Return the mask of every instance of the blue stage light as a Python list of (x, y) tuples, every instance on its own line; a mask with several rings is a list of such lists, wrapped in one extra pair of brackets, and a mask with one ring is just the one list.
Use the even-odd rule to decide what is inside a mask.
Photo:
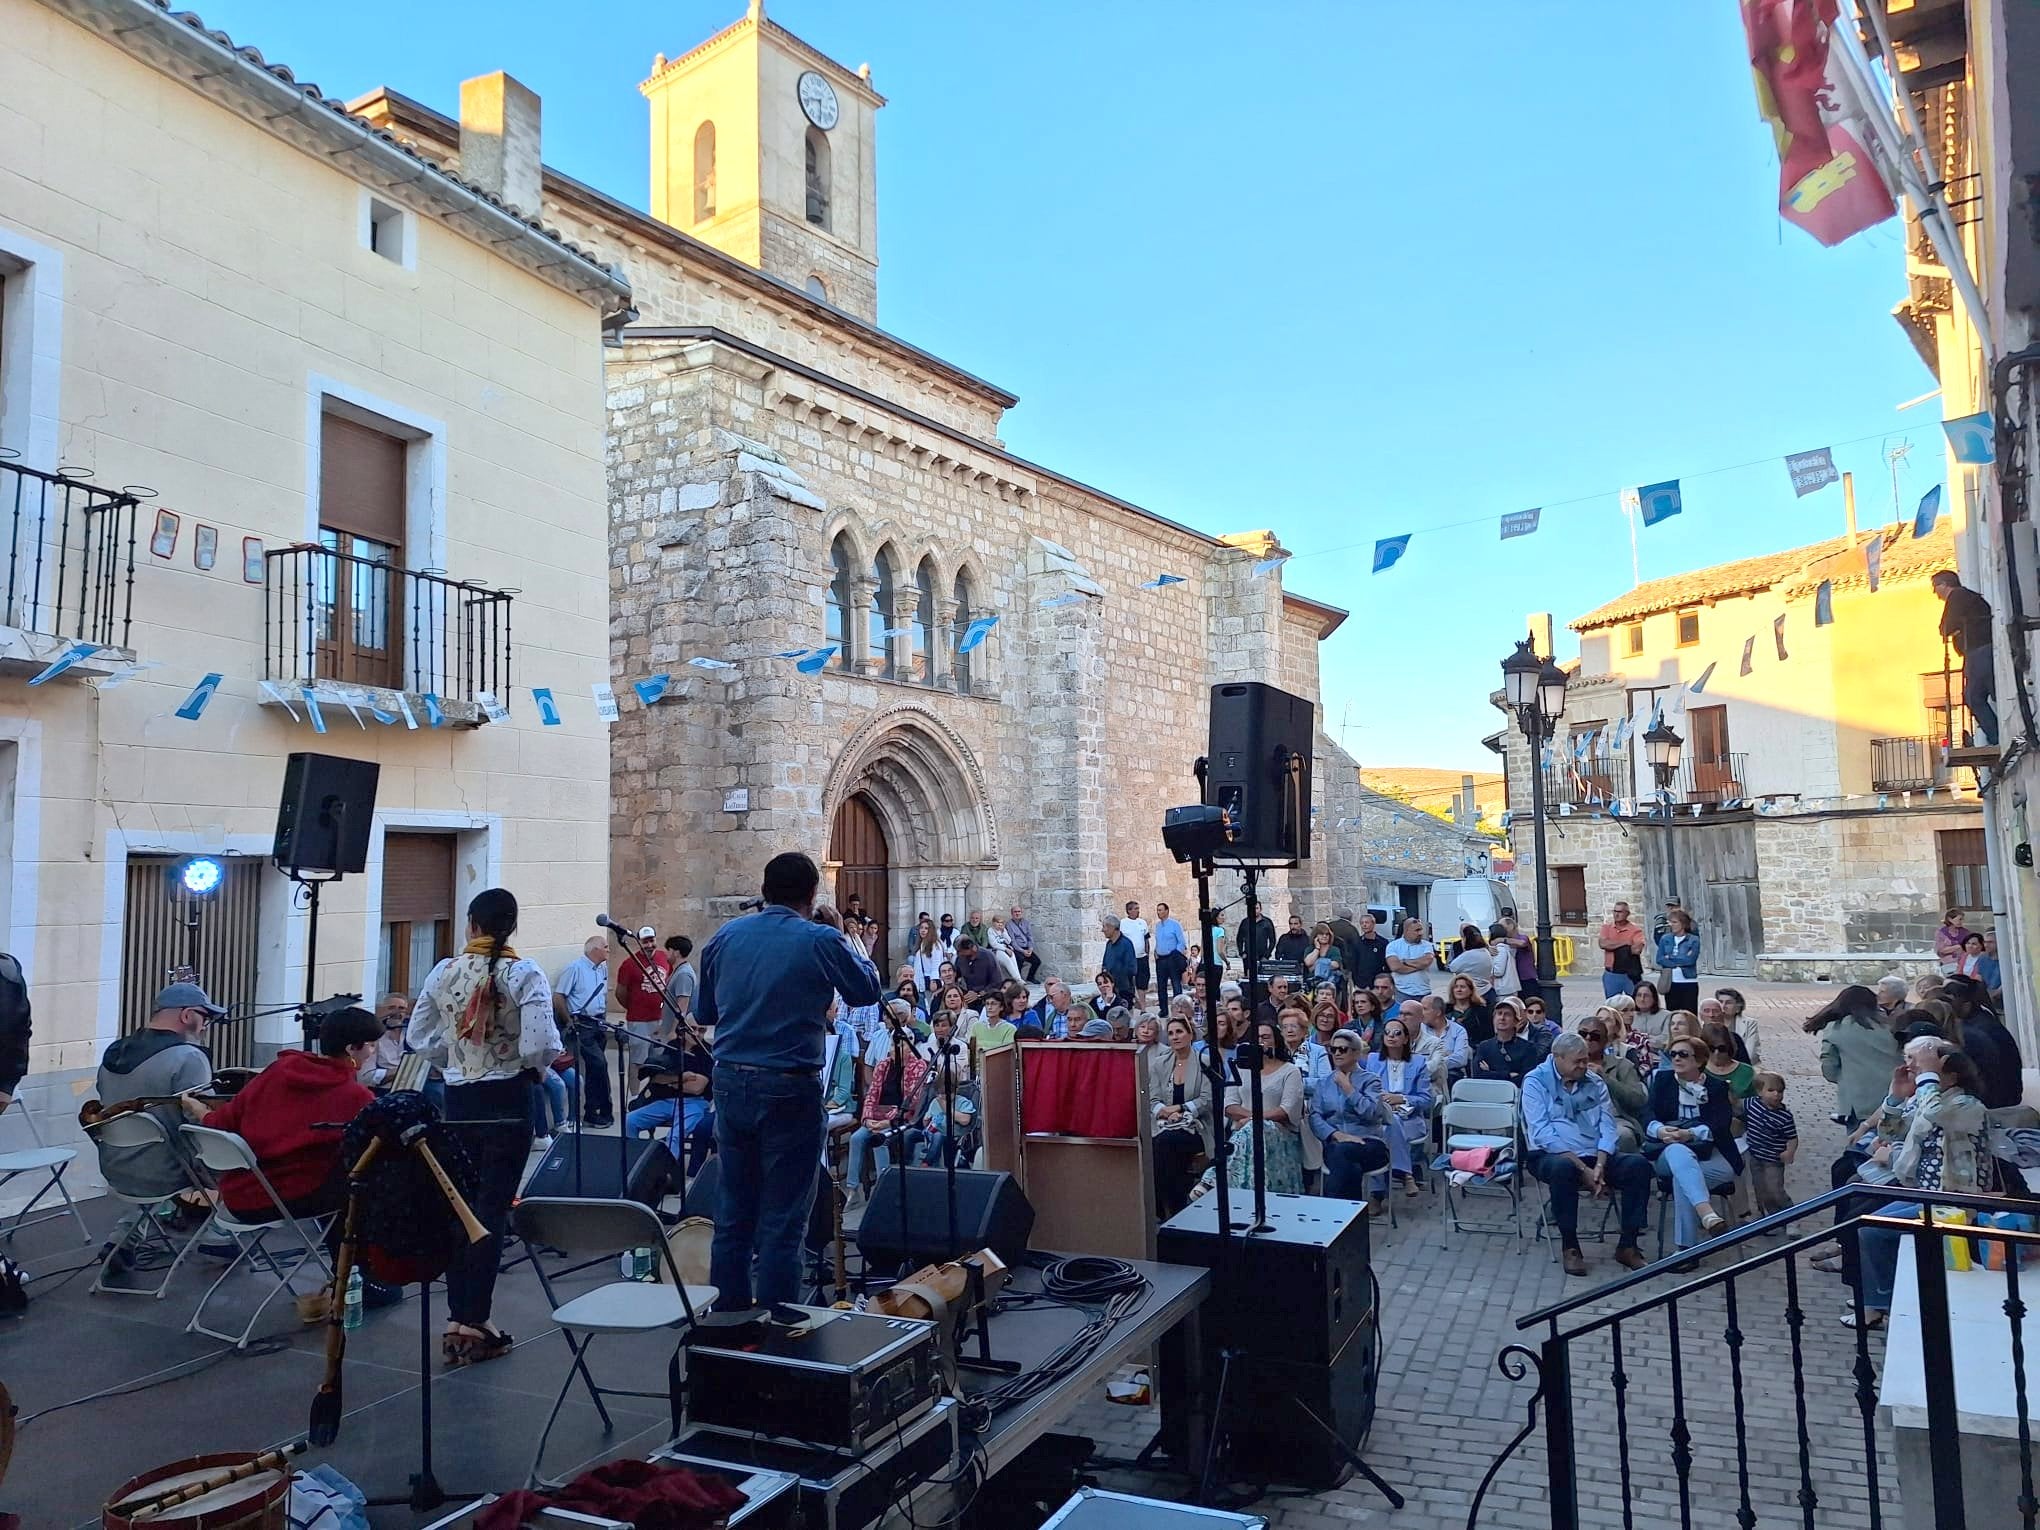
[(183, 863), (178, 874), (180, 883), (187, 894), (197, 897), (210, 896), (218, 890), (224, 879), (224, 865), (220, 860), (208, 857), (195, 857)]

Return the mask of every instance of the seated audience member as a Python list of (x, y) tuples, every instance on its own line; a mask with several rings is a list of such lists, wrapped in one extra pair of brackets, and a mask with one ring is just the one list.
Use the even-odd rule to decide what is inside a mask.
[(201, 1044), (209, 1023), (226, 1013), (196, 983), (180, 982), (168, 985), (158, 993), (150, 1019), (142, 1029), (112, 1042), (104, 1053), (96, 1079), (96, 1098), (102, 1114), (127, 1101), (150, 1101), (146, 1108), (163, 1126), (169, 1143), (137, 1148), (99, 1146), (99, 1165), (106, 1182), (125, 1196), (170, 1196), (193, 1187), (191, 1163), (178, 1145), (183, 1114), (174, 1097), (206, 1087), (213, 1078), (212, 1060)]
[(825, 1040), (825, 1054), (822, 1078), (827, 1133), (832, 1137), (855, 1122), (858, 1102), (857, 1073), (859, 1051), (856, 1035), (840, 1022), (838, 1026)]
[(361, 1071), (360, 1083), (374, 1091), (383, 1092), (390, 1088), (406, 1053), (404, 1032), (410, 1011), (409, 995), (393, 992), (383, 996), (377, 1012), (381, 1027), (374, 1049)]
[(1449, 1098), (1451, 1084), (1463, 1075), (1470, 1062), (1471, 1047), (1466, 1031), (1447, 1016), (1442, 999), (1433, 996), (1427, 1000), (1405, 1000), (1397, 1013), (1406, 1026), (1415, 1024), (1413, 1045), (1418, 1056), (1425, 1060), (1430, 1070), (1433, 1097), (1439, 1099)]
[(1610, 1021), (1598, 1013), (1582, 1024), (1578, 1034), (1588, 1047), (1588, 1068), (1599, 1075), (1607, 1086), (1617, 1121), (1617, 1152), (1639, 1153), (1644, 1139), (1644, 1115), (1647, 1108), (1647, 1089), (1639, 1069), (1621, 1050), (1609, 1048)]
[(1950, 1005), (1954, 1027), (1949, 1033), (1949, 1040), (1957, 1041), (1978, 1074), (1982, 1089), (1980, 1097), (1988, 1109), (2002, 1109), (2022, 1103), (2022, 1058), (2015, 1036), (1989, 1008), (1985, 986), (1975, 978), (1957, 975), (1944, 980), (1941, 998)]
[[(625, 1136), (634, 1139), (642, 1132), (664, 1130), (662, 1139), (675, 1161), (684, 1165), (704, 1155), (700, 1141), (711, 1104), (713, 1089), (713, 1058), (710, 1052), (692, 1044), (683, 1048), (677, 1045), (656, 1047), (648, 1056), (667, 1062), (679, 1062), (678, 1073), (662, 1067), (647, 1069), (644, 1083), (630, 1107), (625, 1122)], [(684, 1151), (690, 1143), (696, 1146), (693, 1155)]]
[(1712, 1047), (1705, 1044), (1702, 1032), (1702, 1022), (1691, 1011), (1674, 1011), (1668, 1024), (1668, 1040), (1665, 1048), (1659, 1051), (1655, 1072), (1669, 1072), (1671, 1065), (1669, 1050), (1671, 1044), (1683, 1039), (1702, 1044), (1704, 1057), (1712, 1058)]
[(1149, 1079), (1152, 1123), (1152, 1162), (1157, 1217), (1164, 1220), (1181, 1211), (1188, 1202), (1195, 1158), (1210, 1151), (1210, 1083), (1195, 1049), (1195, 1028), (1187, 1017), (1172, 1013), (1165, 1030), (1166, 1047), (1151, 1058)]
[(1547, 1001), (1540, 994), (1526, 994), (1521, 999), (1528, 1019), (1527, 1033), (1547, 1054), (1552, 1043), (1561, 1032), (1561, 1026), (1549, 1017)]
[(992, 955), (973, 938), (966, 935), (958, 938), (955, 959), (957, 978), (967, 993), (987, 994), (996, 990), (1004, 980)]
[(873, 1067), (863, 1104), (861, 1122), (849, 1139), (847, 1172), (849, 1185), (848, 1208), (863, 1205), (866, 1170), (881, 1174), (890, 1163), (889, 1143), (896, 1134), (906, 1150), (906, 1129), (919, 1120), (928, 1084), (929, 1064), (891, 1013), (887, 1017), (893, 1043)]
[[(1378, 1049), (1383, 1016), (1371, 989), (1355, 988), (1349, 996), (1350, 1009), (1343, 1023), (1361, 1036), (1364, 1054), (1369, 1054)], [(1313, 1013), (1313, 1031), (1318, 1029), (1317, 1016)], [(1320, 1045), (1325, 1043), (1325, 1036), (1317, 1035)]]
[[(1317, 1153), (1303, 1149), (1302, 1134), (1306, 1128), (1305, 1088), (1301, 1074), (1290, 1061), (1278, 1030), (1263, 1026), (1257, 1039), (1262, 1057), (1263, 1132), (1262, 1143), (1266, 1189), (1271, 1193), (1304, 1194), (1305, 1173)], [(1229, 1188), (1251, 1188), (1253, 1140), (1250, 1079), (1227, 1086), (1224, 1099), (1225, 1129), (1230, 1132), (1227, 1165)], [(1199, 1194), (1216, 1182), (1214, 1169), (1206, 1169)]]
[(1344, 970), (1342, 955), (1328, 924), (1320, 923), (1313, 932), (1313, 946), (1304, 959), (1304, 972), (1313, 983), (1329, 981)]
[(1469, 1077), (1492, 1080), (1505, 1080), (1520, 1087), (1525, 1077), (1542, 1059), (1543, 1053), (1533, 1040), (1518, 1034), (1518, 1012), (1513, 1004), (1497, 1005), (1493, 1013), (1494, 1035), (1474, 1048), (1468, 1072)]
[(1755, 1070), (1749, 1062), (1737, 1060), (1736, 1035), (1726, 1024), (1702, 1027), (1702, 1039), (1711, 1051), (1706, 1070), (1726, 1086), (1730, 1094), (1736, 1119), (1740, 1121), (1742, 1103), (1754, 1089)]
[(1141, 1049), (1138, 1055), (1143, 1067), (1161, 1047), (1161, 1018), (1151, 1011), (1144, 1011), (1135, 1017), (1132, 1029), (1131, 1040)]
[(1485, 937), (1477, 926), (1463, 923), (1460, 928), (1460, 951), (1445, 965), (1448, 973), (1467, 976), (1472, 982), (1476, 998), (1483, 1005), (1491, 1003), (1494, 992), (1494, 959)]
[(1395, 1014), (1402, 999), (1395, 987), (1392, 975), (1384, 971), (1376, 974), (1369, 984), (1369, 989), (1374, 997), (1376, 1010), (1384, 1019)]
[(1075, 1013), (1079, 1008), (1068, 987), (1059, 977), (1052, 976), (1045, 982), (1043, 998), (1026, 1012), (1051, 1040), (1069, 1039), (1073, 1022), (1079, 1026), (1086, 1017)]
[(1111, 972), (1101, 970), (1095, 975), (1096, 993), (1088, 1002), (1094, 1018), (1103, 1018), (1110, 1009), (1120, 1004), (1119, 987)]
[[(1104, 1018), (1095, 1018), (1085, 1023), (1075, 1039), (1087, 1042), (1109, 1042), (1115, 1039), (1114, 1025), (1111, 1020)], [(1124, 1015), (1124, 1009), (1116, 1008), (1111, 1013)]]
[(1340, 1030), (1328, 1045), (1329, 1067), (1308, 1086), (1309, 1125), (1321, 1145), (1326, 1196), (1352, 1200), (1366, 1199), (1370, 1211), (1379, 1212), (1383, 1199), (1380, 1189), (1369, 1184), (1369, 1177), (1389, 1167), (1391, 1156), (1387, 1140), (1393, 1117), (1384, 1102), (1380, 1077), (1362, 1066), (1360, 1038), (1350, 1030)]
[(1712, 1051), (1706, 1040), (1679, 1034), (1676, 1029), (1665, 1054), (1669, 1065), (1655, 1072), (1649, 1082), (1649, 1112), (1645, 1135), (1657, 1145), (1655, 1174), (1671, 1183), (1675, 1221), (1675, 1245), (1682, 1250), (1721, 1232), (1727, 1221), (1714, 1207), (1710, 1193), (1731, 1187), (1743, 1164), (1733, 1131), (1733, 1101), (1726, 1083), (1706, 1070)]
[(973, 1123), (975, 1076), (969, 1051), (946, 1016), (938, 1016), (930, 1039), (920, 1044), (920, 1054), (928, 1061), (927, 1100), (909, 1150), (909, 1161), (942, 1166)]
[[(1633, 1008), (1627, 1017), (1629, 1033), (1640, 1033), (1648, 1044), (1650, 1055), (1649, 1062), (1633, 1058), (1644, 1072), (1654, 1065), (1656, 1054), (1668, 1038), (1671, 1009), (1665, 1005), (1655, 983), (1645, 980), (1638, 983), (1636, 991), (1632, 996)], [(1611, 1034), (1611, 1046), (1619, 1043)], [(1633, 1042), (1623, 1041), (1623, 1045), (1634, 1046)]]
[(1482, 999), (1473, 979), (1462, 972), (1449, 978), (1446, 1002), (1446, 1008), (1449, 1018), (1464, 1029), (1472, 1046), (1479, 1046), (1495, 1034), (1491, 1009)]
[(1303, 1074), (1308, 1085), (1330, 1067), (1328, 1044), (1314, 1039), (1312, 1020), (1301, 999), (1287, 1001), (1277, 1014), (1277, 1025), (1291, 1051), (1292, 1060)]
[(1424, 1143), (1435, 1099), (1429, 1066), (1412, 1050), (1412, 1026), (1399, 1016), (1383, 1025), (1379, 1051), (1365, 1060), (1364, 1066), (1381, 1081), (1384, 1105), (1393, 1119), (1386, 1135), (1394, 1177), (1403, 1183), (1405, 1195), (1414, 1197), (1419, 1191), (1411, 1147)]
[(904, 965), (898, 970), (895, 993), (892, 997), (908, 1004), (919, 1018), (925, 1018), (926, 1005), (911, 965)]
[(1527, 1168), (1549, 1188), (1550, 1210), (1561, 1244), (1563, 1265), (1568, 1275), (1587, 1274), (1577, 1228), (1579, 1191), (1595, 1196), (1618, 1192), (1619, 1233), (1615, 1259), (1627, 1269), (1640, 1269), (1647, 1263), (1638, 1246), (1648, 1216), (1651, 1170), (1642, 1156), (1617, 1152), (1618, 1125), (1605, 1079), (1589, 1067), (1587, 1040), (1575, 1034), (1559, 1036), (1550, 1053), (1527, 1077), (1521, 1097)]
[(1716, 990), (1714, 996), (1720, 1011), (1720, 1022), (1730, 1028), (1736, 1039), (1736, 1054), (1739, 1060), (1754, 1065), (1761, 1064), (1761, 1042), (1756, 1018), (1748, 1013), (1746, 999), (1739, 989), (1723, 987)]

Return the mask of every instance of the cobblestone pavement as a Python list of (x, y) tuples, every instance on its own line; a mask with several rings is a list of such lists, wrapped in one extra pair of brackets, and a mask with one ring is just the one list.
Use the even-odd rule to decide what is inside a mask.
[[(1514, 1318), (1621, 1274), (1608, 1244), (1586, 1243), (1589, 1279), (1566, 1278), (1547, 1243), (1529, 1237), (1543, 1194), (1535, 1185), (1526, 1199), (1525, 1236), (1453, 1233), (1442, 1206), (1426, 1194), (1395, 1230), (1376, 1223), (1372, 1258), (1381, 1289), (1385, 1345), (1378, 1411), (1365, 1456), (1409, 1501), (1398, 1515), (1362, 1480), (1310, 1498), (1266, 1499), (1254, 1509), (1284, 1528), (1464, 1525), (1475, 1486), (1523, 1422), (1533, 1380), (1512, 1383), (1496, 1370), (1502, 1346), (1538, 1338), (1517, 1332)], [(1734, 1526), (1740, 1503), (1737, 1432), (1747, 1441), (1748, 1497), (1759, 1524), (1800, 1524), (1801, 1473), (1783, 1262), (1737, 1281), (1737, 1318), (1746, 1338), (1739, 1377), (1723, 1337), (1729, 1325), (1721, 1288), (1686, 1298), (1677, 1315), (1685, 1416), (1692, 1435), (1691, 1525)], [(1626, 1497), (1639, 1527), (1680, 1524), (1678, 1482), (1671, 1464), (1673, 1378), (1668, 1355), (1670, 1319), (1659, 1313), (1621, 1327), (1622, 1359), (1629, 1377), (1626, 1493), (1606, 1333), (1575, 1343), (1573, 1388), (1583, 1524), (1620, 1526)], [(1802, 1331), (1810, 1477), (1820, 1526), (1868, 1525), (1863, 1423), (1854, 1398), (1855, 1335), (1835, 1321), (1847, 1295), (1839, 1277), (1814, 1271), (1802, 1258), (1795, 1273), (1807, 1318)], [(1784, 1075), (1803, 1144), (1786, 1182), (1800, 1200), (1823, 1193), (1842, 1132), (1828, 1120), (1834, 1092), (1819, 1076), (1817, 1043), (1797, 1026), (1835, 990), (1811, 985), (1746, 983), (1741, 985), (1761, 1025), (1762, 1065)], [(1500, 1473), (1482, 1509), (1481, 1530), (1545, 1530), (1542, 1426)], [(1113, 1456), (1130, 1457), (1154, 1433), (1156, 1415), (1099, 1401), (1087, 1403), (1065, 1426)], [(1104, 1486), (1171, 1499), (1187, 1496), (1183, 1480), (1109, 1470)], [(1878, 1480), (1887, 1507), (1895, 1502), (1888, 1436), (1880, 1430)], [(1588, 984), (1568, 983), (1567, 1015), (1599, 996)], [(1684, 1277), (1667, 1276), (1630, 1297), (1662, 1291)], [(1873, 1335), (1869, 1356), (1881, 1366), (1882, 1335)]]

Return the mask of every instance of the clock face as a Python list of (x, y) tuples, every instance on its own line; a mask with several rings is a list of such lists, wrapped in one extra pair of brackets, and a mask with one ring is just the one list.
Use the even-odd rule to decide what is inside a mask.
[(797, 82), (798, 98), (805, 115), (817, 127), (825, 131), (832, 130), (839, 120), (839, 103), (832, 86), (817, 72), (811, 70), (802, 73)]

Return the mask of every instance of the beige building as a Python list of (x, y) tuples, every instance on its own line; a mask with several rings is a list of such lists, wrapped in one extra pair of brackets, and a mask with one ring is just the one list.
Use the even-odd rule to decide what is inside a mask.
[[(1627, 900), (1647, 925), (1675, 893), (1700, 921), (1704, 978), (1750, 976), (1856, 981), (1933, 966), (1933, 934), (1947, 905), (1970, 909), (1975, 928), (1990, 923), (1982, 813), (1967, 773), (1944, 764), (1944, 745), (1966, 728), (1957, 673), (1953, 714), (1947, 706), (1938, 603), (1927, 580), (1955, 556), (1946, 523), (1921, 540), (1904, 524), (1648, 582), (1571, 622), (1581, 644), (1558, 733), (1544, 767), (1553, 922), (1557, 932), (1587, 941), (1614, 901)], [(1529, 828), (1531, 763), (1525, 739), (1511, 713), (1504, 743), (1523, 915), (1534, 916), (1537, 867)], [(1684, 743), (1667, 814), (1641, 740), (1659, 711)], [(1832, 622), (1815, 619), (1821, 584), (1829, 586)], [(1868, 548), (1878, 548), (1879, 587), (1868, 586)]]
[[(869, 70), (844, 69), (753, 7), (746, 16), (686, 54), (656, 59), (646, 82), (653, 146), (652, 217), (556, 171), (543, 172), (545, 218), (628, 270), (640, 313), (610, 360), (611, 653), (619, 680), (660, 671), (677, 679), (657, 706), (627, 711), (614, 739), (613, 902), (698, 938), (737, 910), (772, 852), (798, 847), (826, 859), (838, 894), (861, 893), (900, 953), (914, 915), (1026, 905), (1052, 965), (1085, 978), (1098, 957), (1097, 914), (1132, 897), (1192, 916), (1190, 881), (1160, 844), (1162, 809), (1196, 799), (1190, 763), (1203, 750), (1210, 683), (1259, 678), (1317, 700), (1319, 645), (1345, 613), (1284, 591), (1270, 532), (1213, 537), (1012, 454), (999, 436), (1014, 395), (876, 327), (876, 93)], [(1362, 890), (1358, 844), (1327, 832), (1352, 781), (1321, 735), (1317, 859), (1270, 894), (1312, 908)], [(462, 124), (385, 90), (353, 106), (433, 159), (459, 156)], [(778, 654), (833, 647), (815, 674)], [(964, 644), (974, 619), (998, 619), (980, 646)]]
[[(30, 975), (36, 1034), (26, 1099), (46, 1129), (68, 1129), (104, 1044), (139, 1022), (170, 968), (190, 963), (217, 996), (245, 1007), (287, 1005), (304, 993), (307, 922), (291, 884), (267, 864), (287, 754), (310, 749), (380, 762), (368, 869), (326, 893), (312, 985), (319, 994), (410, 986), (459, 940), (466, 897), (500, 883), (523, 898), (519, 948), (548, 964), (572, 954), (607, 891), (607, 738), (588, 689), (608, 676), (608, 562), (602, 457), (604, 328), (628, 311), (628, 285), (601, 262), (526, 219), (537, 203), (476, 145), (465, 183), (442, 173), (255, 53), (143, 0), (0, 0), (0, 495), (13, 521), (0, 661), (0, 930)], [(170, 898), (169, 868), (192, 854), (224, 859), (223, 891), (193, 912)], [(287, 1013), (215, 1033), (223, 1062), (296, 1035)], [(541, 727), (526, 686), (578, 691), (558, 727)], [(87, 659), (40, 686), (29, 680), (80, 638), (100, 645)], [(508, 723), (482, 726), (481, 691), (509, 692), (520, 691)], [(221, 680), (196, 721), (176, 714), (208, 673)], [(309, 683), (331, 731), (314, 733), (303, 694)], [(487, 135), (491, 91), (474, 91), (478, 133)]]

